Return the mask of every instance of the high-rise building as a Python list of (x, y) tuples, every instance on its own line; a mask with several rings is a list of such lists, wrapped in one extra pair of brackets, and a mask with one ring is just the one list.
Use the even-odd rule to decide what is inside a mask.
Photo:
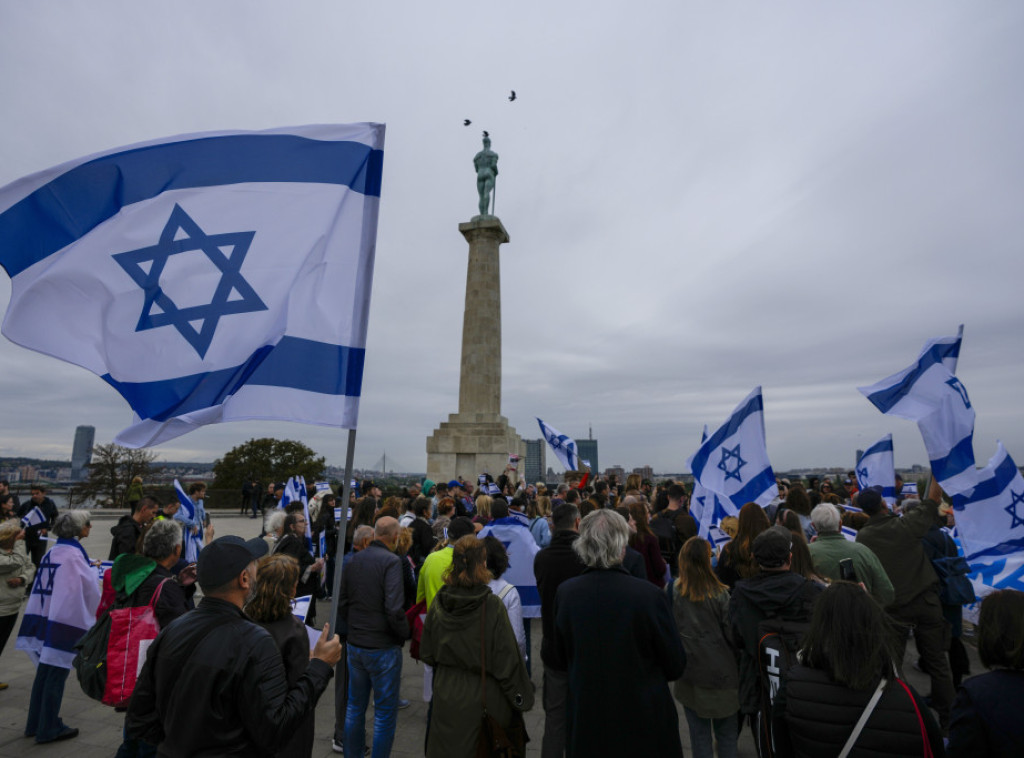
[(652, 480), (654, 475), (653, 472), (653, 468), (648, 465), (643, 466), (634, 468), (632, 473), (637, 474), (641, 477), (642, 480)]
[(587, 439), (580, 439), (576, 440), (577, 446), (577, 453), (582, 465), (582, 461), (585, 460), (589, 462), (591, 472), (600, 472), (598, 456), (598, 441), (591, 437)]
[(76, 428), (72, 454), (71, 481), (79, 481), (86, 478), (87, 468), (91, 460), (95, 435), (95, 427), (82, 425)]
[(526, 447), (526, 454), (522, 472), (523, 480), (531, 485), (539, 481), (545, 481), (546, 463), (546, 441), (542, 439), (531, 440), (527, 439), (524, 443)]

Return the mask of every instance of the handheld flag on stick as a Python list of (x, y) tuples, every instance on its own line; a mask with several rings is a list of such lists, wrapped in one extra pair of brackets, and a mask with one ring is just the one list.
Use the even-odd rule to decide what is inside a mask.
[(48, 520), (46, 516), (38, 506), (34, 506), (32, 510), (22, 517), (21, 524), (23, 528), (29, 528), (41, 524), (45, 524)]
[(962, 493), (973, 487), (975, 478), (975, 458), (973, 448), (973, 436), (975, 413), (964, 386), (954, 374), (962, 337), (962, 326), (958, 336), (933, 339), (928, 342), (913, 365), (872, 385), (858, 388), (882, 413), (909, 419), (917, 422), (929, 456), (934, 477), (947, 493)]
[(538, 418), (537, 419), (542, 435), (563, 467), (570, 471), (575, 471), (579, 469), (579, 465), (576, 442), (571, 438), (561, 433)]
[(890, 506), (896, 503), (894, 458), (893, 453), (892, 435), (888, 434), (880, 440), (869, 447), (858, 461), (856, 467), (857, 486), (862, 490), (872, 486), (882, 486), (882, 497)]
[(735, 409), (723, 426), (702, 443), (699, 449), (687, 462), (696, 481), (707, 490), (720, 496), (737, 510), (748, 502), (755, 502), (763, 507), (772, 501), (779, 492), (767, 453), (761, 387), (757, 387)]
[(135, 422), (114, 440), (127, 448), (155, 445), (211, 423), (249, 419), (276, 419), (355, 429), (361, 387), (382, 170), (384, 125), (366, 124), (291, 127), (259, 132), (216, 132), (165, 138), (85, 157), (16, 181), (0, 190), (0, 262), (12, 279), (12, 293), (2, 332), (15, 343), (84, 367), (101, 377), (124, 397), (135, 413)]

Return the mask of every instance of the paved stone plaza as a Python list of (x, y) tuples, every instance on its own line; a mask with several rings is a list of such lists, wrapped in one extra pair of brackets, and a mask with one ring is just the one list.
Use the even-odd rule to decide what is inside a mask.
[[(73, 740), (41, 746), (22, 736), (28, 699), (35, 671), (24, 652), (14, 650), (13, 633), (0, 659), (0, 679), (11, 686), (0, 693), (0, 757), (31, 756), (90, 758), (112, 758), (121, 742), (124, 715), (85, 696), (80, 689), (73, 671), (69, 676), (60, 717), (69, 725), (80, 729), (80, 735)], [(392, 754), (399, 758), (422, 756), (427, 707), (422, 698), (422, 666), (405, 655), (401, 695), (412, 703), (409, 708), (399, 711), (398, 727)], [(334, 699), (332, 685), (321, 699), (317, 709), (315, 758), (324, 758), (335, 755), (331, 749), (334, 721)], [(107, 557), (110, 544), (109, 528), (116, 522), (113, 514), (95, 514), (91, 536), (83, 542), (90, 556), (98, 559)], [(212, 519), (218, 535), (235, 534), (248, 539), (259, 535), (258, 521), (232, 514), (213, 512)], [(527, 755), (539, 756), (543, 722), (541, 694), (538, 690), (535, 708), (526, 715), (527, 728), (531, 738)], [(906, 672), (911, 683), (924, 695), (928, 692), (928, 679), (910, 665), (916, 652), (912, 643), (908, 648)], [(532, 647), (535, 665), (532, 678), (539, 689), (542, 678), (539, 650), (541, 636), (540, 623), (537, 619), (533, 624)], [(739, 756), (756, 755), (749, 730), (745, 730), (740, 738)], [(677, 705), (684, 750), (689, 753), (688, 735), (681, 706)], [(968, 643), (972, 674), (982, 672), (975, 648)], [(368, 731), (372, 732), (372, 704), (367, 719)], [(622, 729), (631, 729), (633, 725), (623, 724)]]

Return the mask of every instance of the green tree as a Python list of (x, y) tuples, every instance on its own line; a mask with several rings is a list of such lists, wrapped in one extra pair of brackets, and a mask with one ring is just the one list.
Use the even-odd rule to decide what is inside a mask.
[(325, 469), (325, 458), (316, 454), (311, 448), (297, 441), (263, 438), (250, 440), (232, 449), (215, 461), (213, 466), (214, 480), (213, 488), (219, 490), (237, 490), (253, 478), (264, 483), (285, 481), (291, 476), (302, 475), (309, 485), (323, 477)]
[(108, 445), (98, 445), (94, 447), (87, 480), (69, 492), (69, 503), (83, 503), (93, 500), (99, 500), (105, 505), (117, 508), (125, 507), (124, 495), (133, 478), (139, 476), (145, 481), (160, 471), (152, 466), (158, 454), (148, 450), (127, 448), (112, 443)]

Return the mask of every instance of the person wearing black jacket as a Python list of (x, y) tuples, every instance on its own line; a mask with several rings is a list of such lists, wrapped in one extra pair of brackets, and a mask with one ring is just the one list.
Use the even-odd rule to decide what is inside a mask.
[(159, 507), (159, 503), (154, 498), (147, 496), (140, 499), (134, 513), (123, 515), (119, 520), (110, 530), (113, 538), (108, 560), (115, 560), (120, 554), (130, 554), (135, 552), (138, 540), (142, 533), (143, 526), (154, 518)]
[(273, 756), (287, 741), (325, 690), (341, 652), (340, 642), (326, 623), (305, 673), (289, 688), (281, 655), (270, 633), (248, 619), (241, 609), (255, 588), (256, 560), (267, 553), (267, 543), (259, 538), (246, 542), (232, 535), (211, 541), (199, 554), (197, 576), (205, 596), (196, 611), (188, 612), (165, 628), (151, 645), (127, 712), (126, 735), (159, 746), (160, 756)]
[(574, 504), (562, 504), (555, 507), (552, 512), (554, 531), (549, 545), (538, 552), (534, 559), (534, 572), (541, 601), (542, 628), (541, 659), (544, 664), (543, 685), (543, 706), (545, 713), (545, 726), (542, 744), (542, 757), (547, 758), (561, 757), (565, 752), (568, 687), (568, 676), (566, 672), (551, 667), (551, 653), (554, 642), (554, 613), (555, 597), (559, 586), (565, 581), (583, 573), (585, 566), (571, 547), (578, 537), (580, 518), (579, 509)]
[(44, 522), (27, 527), (25, 531), (25, 537), (26, 547), (34, 564), (38, 567), (39, 562), (49, 547), (45, 538), (49, 531), (54, 525), (58, 516), (58, 510), (52, 499), (46, 497), (46, 486), (39, 484), (35, 484), (30, 488), (31, 498), (20, 505), (17, 514), (21, 519), (27, 516), (34, 508), (39, 507), (45, 518)]
[(298, 598), (307, 595), (311, 597), (306, 620), (307, 626), (314, 626), (316, 614), (316, 597), (319, 590), (319, 572), (323, 570), (325, 562), (323, 558), (315, 559), (307, 547), (305, 537), (306, 519), (302, 511), (289, 513), (285, 518), (283, 535), (275, 546), (274, 553), (290, 555), (299, 562), (300, 576), (297, 591)]
[(431, 502), (429, 498), (422, 497), (415, 500), (413, 507), (413, 513), (415, 517), (410, 526), (412, 533), (412, 545), (410, 553), (417, 571), (423, 562), (433, 549), (436, 542), (431, 525), (427, 519), (431, 509)]

